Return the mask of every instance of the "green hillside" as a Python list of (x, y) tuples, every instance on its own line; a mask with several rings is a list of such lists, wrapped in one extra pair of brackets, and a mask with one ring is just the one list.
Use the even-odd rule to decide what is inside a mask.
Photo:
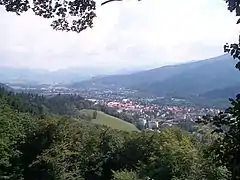
[[(199, 126), (199, 137), (175, 128), (167, 128), (158, 132), (133, 132), (137, 129), (133, 125), (108, 115), (101, 112), (96, 113), (94, 110), (85, 110), (90, 108), (85, 106), (84, 101), (77, 103), (80, 97), (72, 96), (55, 96), (54, 100), (49, 101), (43, 97), (30, 94), (9, 93), (0, 87), (0, 179), (25, 179), (37, 180), (64, 179), (73, 180), (77, 179), (92, 180), (142, 180), (146, 179), (165, 180), (177, 179), (196, 180), (202, 179), (211, 180), (223, 180), (236, 179), (231, 177), (232, 164), (232, 160), (225, 160), (220, 165), (218, 159), (223, 154), (226, 158), (226, 152), (230, 154), (227, 148), (230, 147), (225, 139), (221, 140), (217, 134), (212, 137), (210, 126)], [(75, 112), (72, 117), (68, 107), (76, 106), (76, 109), (85, 108), (81, 111), (77, 110), (78, 122), (75, 118)], [(239, 143), (231, 134), (232, 144), (237, 146)], [(49, 112), (45, 114), (41, 105), (49, 107)], [(106, 126), (96, 125), (90, 121), (100, 124), (105, 124), (114, 128), (109, 128)], [(128, 133), (115, 129), (120, 129), (128, 131)], [(235, 110), (239, 110), (238, 105)], [(232, 152), (237, 154), (237, 150)], [(228, 163), (229, 167), (224, 166)], [(92, 117), (96, 117), (94, 121)], [(220, 155), (215, 152), (220, 152)], [(234, 160), (238, 158), (231, 158)]]
[[(92, 119), (91, 121), (96, 124), (105, 125), (110, 127), (114, 129), (117, 129), (127, 131), (139, 131), (133, 124), (126, 122), (118, 118), (111, 116), (100, 111), (97, 111), (97, 115), (96, 119)], [(81, 114), (90, 115), (88, 116), (93, 117), (93, 114), (94, 110), (88, 109), (84, 109), (80, 111)]]

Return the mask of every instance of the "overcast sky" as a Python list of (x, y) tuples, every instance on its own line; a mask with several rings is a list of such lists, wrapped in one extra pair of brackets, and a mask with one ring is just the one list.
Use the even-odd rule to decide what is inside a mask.
[(73, 67), (86, 67), (93, 66), (115, 70), (126, 68), (143, 67), (151, 68), (164, 65), (212, 57), (223, 54), (222, 47), (224, 43), (233, 41), (238, 39), (238, 27), (236, 24), (236, 18), (227, 10), (224, 0), (145, 0), (139, 2), (136, 0), (124, 0), (124, 2), (116, 2), (110, 3), (102, 7), (98, 6), (94, 27), (78, 34), (53, 31), (49, 25), (50, 21), (32, 15), (31, 13), (26, 13), (19, 17), (11, 13), (5, 12), (4, 8), (0, 6), (0, 66), (28, 67), (33, 68), (43, 68), (52, 70)]

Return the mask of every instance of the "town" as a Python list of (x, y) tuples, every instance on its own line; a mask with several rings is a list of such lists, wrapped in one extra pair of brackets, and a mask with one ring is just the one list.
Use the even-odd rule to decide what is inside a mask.
[[(182, 106), (174, 106), (164, 105), (160, 106), (150, 102), (148, 103), (140, 101), (136, 101), (129, 99), (127, 99), (108, 101), (92, 99), (88, 99), (97, 104), (103, 104), (107, 106), (116, 110), (120, 113), (123, 112), (138, 119), (135, 123), (140, 129), (158, 130), (167, 126), (180, 125), (188, 123), (190, 126), (194, 124), (197, 119), (207, 114), (212, 115), (217, 115), (220, 111), (219, 109), (207, 108), (190, 107)], [(193, 128), (189, 127), (187, 128)]]

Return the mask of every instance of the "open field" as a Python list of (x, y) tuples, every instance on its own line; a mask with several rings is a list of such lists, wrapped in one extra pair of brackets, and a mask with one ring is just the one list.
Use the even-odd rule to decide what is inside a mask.
[[(96, 124), (105, 125), (110, 127), (116, 129), (127, 131), (139, 131), (133, 124), (126, 122), (120, 119), (106, 114), (100, 111), (97, 111), (97, 115), (96, 119), (92, 119), (91, 121)], [(88, 109), (83, 109), (85, 110), (81, 110), (80, 113), (93, 117), (93, 114), (94, 110)]]

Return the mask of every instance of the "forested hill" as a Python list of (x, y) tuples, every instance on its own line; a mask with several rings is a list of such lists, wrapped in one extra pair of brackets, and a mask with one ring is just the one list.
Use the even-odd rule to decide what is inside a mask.
[[(54, 98), (47, 99), (41, 96), (26, 94), (16, 94), (8, 92), (1, 88), (0, 95), (0, 179), (7, 180), (7, 179), (16, 180), (20, 179), (29, 180), (52, 180), (54, 179), (65, 180), (144, 180), (149, 179), (160, 180), (178, 180), (182, 179), (189, 180), (196, 180), (205, 179), (214, 180), (218, 179), (225, 180), (229, 179), (229, 174), (226, 168), (222, 166), (217, 167), (210, 151), (211, 143), (212, 137), (207, 135), (197, 137), (177, 129), (167, 129), (159, 133), (153, 132), (127, 132), (113, 129), (100, 125), (96, 125), (88, 121), (65, 116), (46, 114), (42, 116), (42, 110), (50, 111), (65, 114), (59, 111), (65, 110), (63, 102), (72, 105), (82, 107), (86, 105), (84, 100), (77, 96), (82, 104), (78, 104), (72, 97), (59, 95)], [(55, 98), (62, 99), (58, 102)], [(39, 112), (41, 116), (36, 116)]]
[(0, 87), (0, 98), (10, 105), (12, 108), (17, 110), (21, 112), (28, 112), (37, 115), (43, 115), (52, 114), (61, 115), (74, 116), (78, 115), (78, 111), (81, 109), (91, 108), (92, 107), (92, 103), (91, 102), (86, 100), (80, 96), (78, 95), (63, 95), (59, 94), (54, 96), (49, 97), (45, 97), (40, 95), (28, 93), (16, 93), (12, 91), (7, 90), (7, 86), (4, 86)]
[[(152, 83), (148, 86), (144, 86), (142, 85), (138, 88), (152, 93), (161, 96), (178, 97), (182, 97), (186, 98), (191, 97), (198, 96), (207, 92), (216, 90), (217, 89), (227, 89), (225, 88), (236, 86), (240, 84), (240, 75), (238, 71), (235, 67), (236, 61), (229, 56), (225, 55), (207, 60), (197, 62), (188, 64), (186, 64), (184, 71), (168, 78), (163, 81), (160, 81)], [(191, 67), (186, 66), (187, 65), (191, 65), (189, 64), (196, 65)]]
[(0, 88), (3, 88), (8, 91), (13, 91), (13, 87), (12, 89), (11, 87), (6, 85), (7, 84), (0, 83)]
[(132, 124), (136, 124), (137, 118), (127, 114), (118, 112), (114, 109), (106, 106), (100, 105), (95, 105), (90, 101), (86, 100), (82, 97), (78, 95), (70, 95), (60, 94), (46, 97), (41, 95), (29, 93), (17, 93), (13, 91), (9, 91), (11, 88), (5, 85), (0, 88), (0, 98), (14, 109), (18, 110), (20, 112), (27, 112), (35, 115), (39, 117), (54, 114), (52, 115), (57, 115), (66, 116), (85, 119), (92, 119), (92, 115), (89, 117), (84, 116), (81, 112), (82, 109), (92, 109), (101, 111), (111, 116), (115, 117)]
[(127, 75), (110, 76), (92, 79), (88, 81), (85, 81), (73, 84), (70, 86), (76, 88), (80, 87), (101, 86), (109, 86), (113, 85), (117, 86), (130, 88), (141, 91), (149, 93), (157, 96), (172, 97), (178, 97), (182, 98), (197, 97), (201, 95), (204, 97), (209, 97), (202, 95), (208, 92), (221, 89), (226, 89), (227, 98), (230, 97), (231, 93), (227, 94), (227, 90), (234, 86), (238, 86), (240, 83), (240, 74), (235, 67), (236, 61), (228, 55), (222, 55), (214, 58), (198, 61), (176, 65), (166, 66), (146, 71), (144, 71)]

